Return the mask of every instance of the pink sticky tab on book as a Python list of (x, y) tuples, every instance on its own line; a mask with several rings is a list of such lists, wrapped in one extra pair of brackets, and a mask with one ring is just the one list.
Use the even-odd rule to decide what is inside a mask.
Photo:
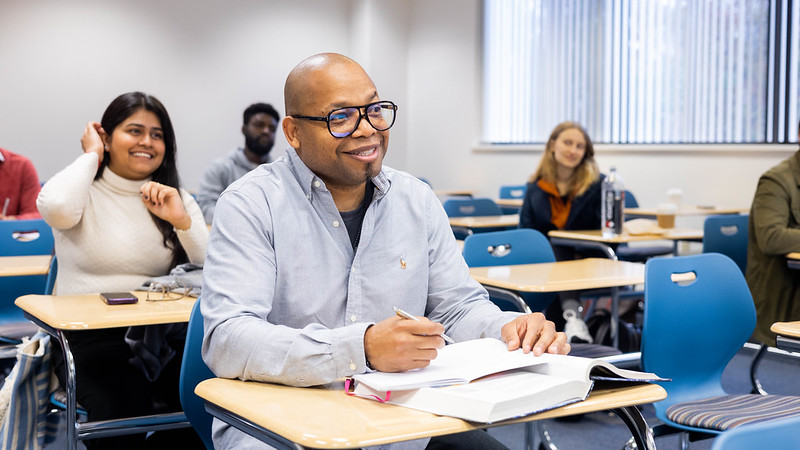
[[(345, 381), (344, 390), (347, 395), (354, 396), (355, 382), (352, 378), (346, 378)], [(379, 402), (383, 403), (389, 401), (391, 393), (391, 391), (387, 391), (384, 399), (378, 396), (370, 394), (363, 397), (367, 398), (371, 398)]]

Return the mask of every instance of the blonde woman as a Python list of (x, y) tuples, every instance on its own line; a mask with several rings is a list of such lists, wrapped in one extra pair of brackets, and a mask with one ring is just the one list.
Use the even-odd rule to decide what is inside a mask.
[(546, 235), (549, 231), (557, 229), (562, 230), (595, 229), (600, 228), (600, 213), (601, 185), (604, 175), (600, 174), (594, 158), (594, 151), (592, 141), (582, 126), (574, 122), (564, 122), (555, 127), (549, 138), (542, 158), (537, 169), (529, 180), (526, 194), (520, 214), (520, 228), (534, 228)]
[[(520, 213), (520, 228), (534, 228), (545, 235), (552, 230), (580, 230), (600, 228), (601, 212), (601, 185), (604, 175), (600, 173), (594, 158), (593, 144), (588, 134), (580, 124), (573, 122), (563, 122), (555, 127), (548, 140), (539, 166), (529, 180), (526, 193)], [(592, 342), (585, 324), (579, 318), (579, 304), (573, 292), (571, 296), (561, 296), (561, 302), (553, 302), (546, 313), (547, 317), (555, 322), (559, 330), (562, 325), (571, 342)], [(578, 253), (572, 248), (555, 246), (553, 249), (557, 260), (575, 259), (587, 255)], [(564, 322), (559, 307), (563, 308)]]

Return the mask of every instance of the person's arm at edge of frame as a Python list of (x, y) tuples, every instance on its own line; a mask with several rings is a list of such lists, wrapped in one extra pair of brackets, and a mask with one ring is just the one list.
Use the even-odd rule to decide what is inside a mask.
[(38, 176), (32, 161), (26, 159), (26, 163), (23, 168), (22, 175), (22, 181), (21, 196), (19, 202), (19, 213), (14, 216), (18, 220), (36, 219), (41, 217), (41, 216), (36, 206), (36, 202), (40, 188)]
[(789, 219), (791, 212), (790, 197), (783, 184), (772, 175), (766, 173), (759, 180), (754, 199), (752, 211), (755, 237), (762, 252), (769, 255), (784, 255), (788, 253), (800, 251), (800, 229), (793, 229), (788, 227)]

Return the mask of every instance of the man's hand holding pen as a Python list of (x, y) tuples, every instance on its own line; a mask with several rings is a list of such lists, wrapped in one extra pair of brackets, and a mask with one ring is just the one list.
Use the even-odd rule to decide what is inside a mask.
[[(395, 309), (397, 314), (369, 327), (365, 333), (364, 342), (365, 356), (372, 369), (388, 372), (397, 372), (426, 367), (438, 354), (437, 350), (445, 346), (444, 326), (423, 317), (413, 317), (403, 311)], [(507, 343), (510, 352), (521, 347), (525, 353), (532, 352), (537, 356), (546, 353), (566, 354), (571, 350), (564, 332), (555, 332), (555, 326), (540, 313), (519, 316), (502, 327), (501, 334), (502, 340)]]
[(445, 347), (445, 342), (441, 335), (444, 333), (444, 326), (423, 317), (418, 320), (408, 320), (396, 315), (394, 315), (369, 327), (365, 333), (364, 342), (365, 355), (372, 369), (388, 372), (396, 372), (425, 367), (429, 365), (431, 360), (437, 357), (437, 349)]

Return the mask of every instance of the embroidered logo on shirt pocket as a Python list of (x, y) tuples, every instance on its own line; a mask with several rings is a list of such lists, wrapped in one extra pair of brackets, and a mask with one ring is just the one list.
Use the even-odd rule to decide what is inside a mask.
[(400, 266), (402, 270), (406, 270), (407, 266), (407, 264), (404, 258), (402, 256), (400, 259)]

